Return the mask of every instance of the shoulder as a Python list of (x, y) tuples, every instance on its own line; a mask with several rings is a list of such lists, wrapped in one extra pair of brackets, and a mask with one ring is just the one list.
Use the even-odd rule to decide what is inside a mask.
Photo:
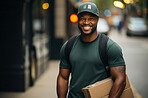
[(67, 41), (62, 45), (61, 50), (61, 51), (65, 49), (66, 46), (68, 41)]
[(107, 55), (111, 57), (110, 58), (122, 56), (122, 50), (120, 46), (115, 42), (113, 40), (109, 39), (107, 44), (107, 48), (106, 52), (107, 50)]
[(113, 40), (109, 39), (108, 42), (107, 49), (107, 53), (109, 65), (110, 67), (121, 66), (125, 65), (125, 62), (123, 57), (122, 50), (119, 45), (115, 42)]
[(113, 49), (114, 51), (117, 50), (122, 51), (121, 47), (115, 42), (111, 39), (109, 37), (107, 44), (107, 50)]
[[(75, 35), (77, 36), (72, 36), (70, 39), (65, 42), (61, 48), (61, 52), (64, 52), (66, 47), (69, 43), (69, 45), (73, 44), (72, 45), (80, 38), (80, 35)], [(74, 43), (71, 42), (73, 41)], [(73, 38), (74, 38), (75, 39), (73, 39)], [(70, 47), (71, 47), (71, 46), (70, 45)]]

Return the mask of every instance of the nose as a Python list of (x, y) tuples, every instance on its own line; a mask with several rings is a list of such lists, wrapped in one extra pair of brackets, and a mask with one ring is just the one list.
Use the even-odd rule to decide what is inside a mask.
[(89, 20), (87, 19), (85, 19), (84, 24), (89, 24)]

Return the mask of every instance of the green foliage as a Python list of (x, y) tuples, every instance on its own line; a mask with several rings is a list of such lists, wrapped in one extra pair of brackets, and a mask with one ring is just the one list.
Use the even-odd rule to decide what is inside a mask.
[(95, 0), (95, 4), (96, 4), (99, 10), (100, 16), (103, 17), (103, 14), (106, 9), (110, 9), (113, 5), (113, 1), (115, 0)]

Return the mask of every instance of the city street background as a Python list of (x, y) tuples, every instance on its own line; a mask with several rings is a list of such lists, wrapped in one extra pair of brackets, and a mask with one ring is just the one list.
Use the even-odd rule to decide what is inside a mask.
[[(147, 98), (148, 90), (147, 91), (148, 85), (148, 79), (147, 77), (148, 73), (147, 69), (148, 69), (147, 63), (148, 65), (148, 38), (146, 37), (127, 37), (125, 34), (125, 29), (122, 29), (122, 32), (120, 33), (116, 30), (118, 29), (112, 29), (109, 33), (109, 37), (116, 42), (117, 42), (122, 49), (126, 64), (127, 70), (126, 68), (127, 74), (131, 83), (132, 84), (135, 98)], [(24, 92), (0, 92), (0, 98), (57, 98), (56, 93), (56, 80), (58, 73), (59, 67), (58, 69), (59, 61), (60, 60), (51, 60), (48, 65), (48, 68), (40, 78), (38, 79), (33, 87), (28, 88), (28, 90)]]
[[(73, 36), (78, 34), (78, 18), (77, 14), (80, 4), (87, 2), (91, 2), (95, 3), (99, 10), (99, 21), (97, 24), (97, 32), (106, 34), (119, 45), (122, 49), (126, 64), (126, 71), (130, 81), (134, 94), (135, 98), (147, 98), (148, 92), (148, 79), (147, 77), (148, 73), (147, 68), (148, 70), (148, 0), (2, 0), (0, 8), (1, 15), (0, 16), (1, 21), (0, 24), (0, 46), (0, 98), (57, 98), (56, 91), (56, 81), (59, 69), (60, 50), (64, 42)], [(83, 8), (93, 8), (89, 6)]]

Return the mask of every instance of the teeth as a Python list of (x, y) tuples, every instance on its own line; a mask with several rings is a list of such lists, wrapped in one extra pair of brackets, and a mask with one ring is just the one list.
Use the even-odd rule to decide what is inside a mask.
[(89, 30), (91, 28), (87, 26), (88, 27), (84, 27), (84, 30)]

